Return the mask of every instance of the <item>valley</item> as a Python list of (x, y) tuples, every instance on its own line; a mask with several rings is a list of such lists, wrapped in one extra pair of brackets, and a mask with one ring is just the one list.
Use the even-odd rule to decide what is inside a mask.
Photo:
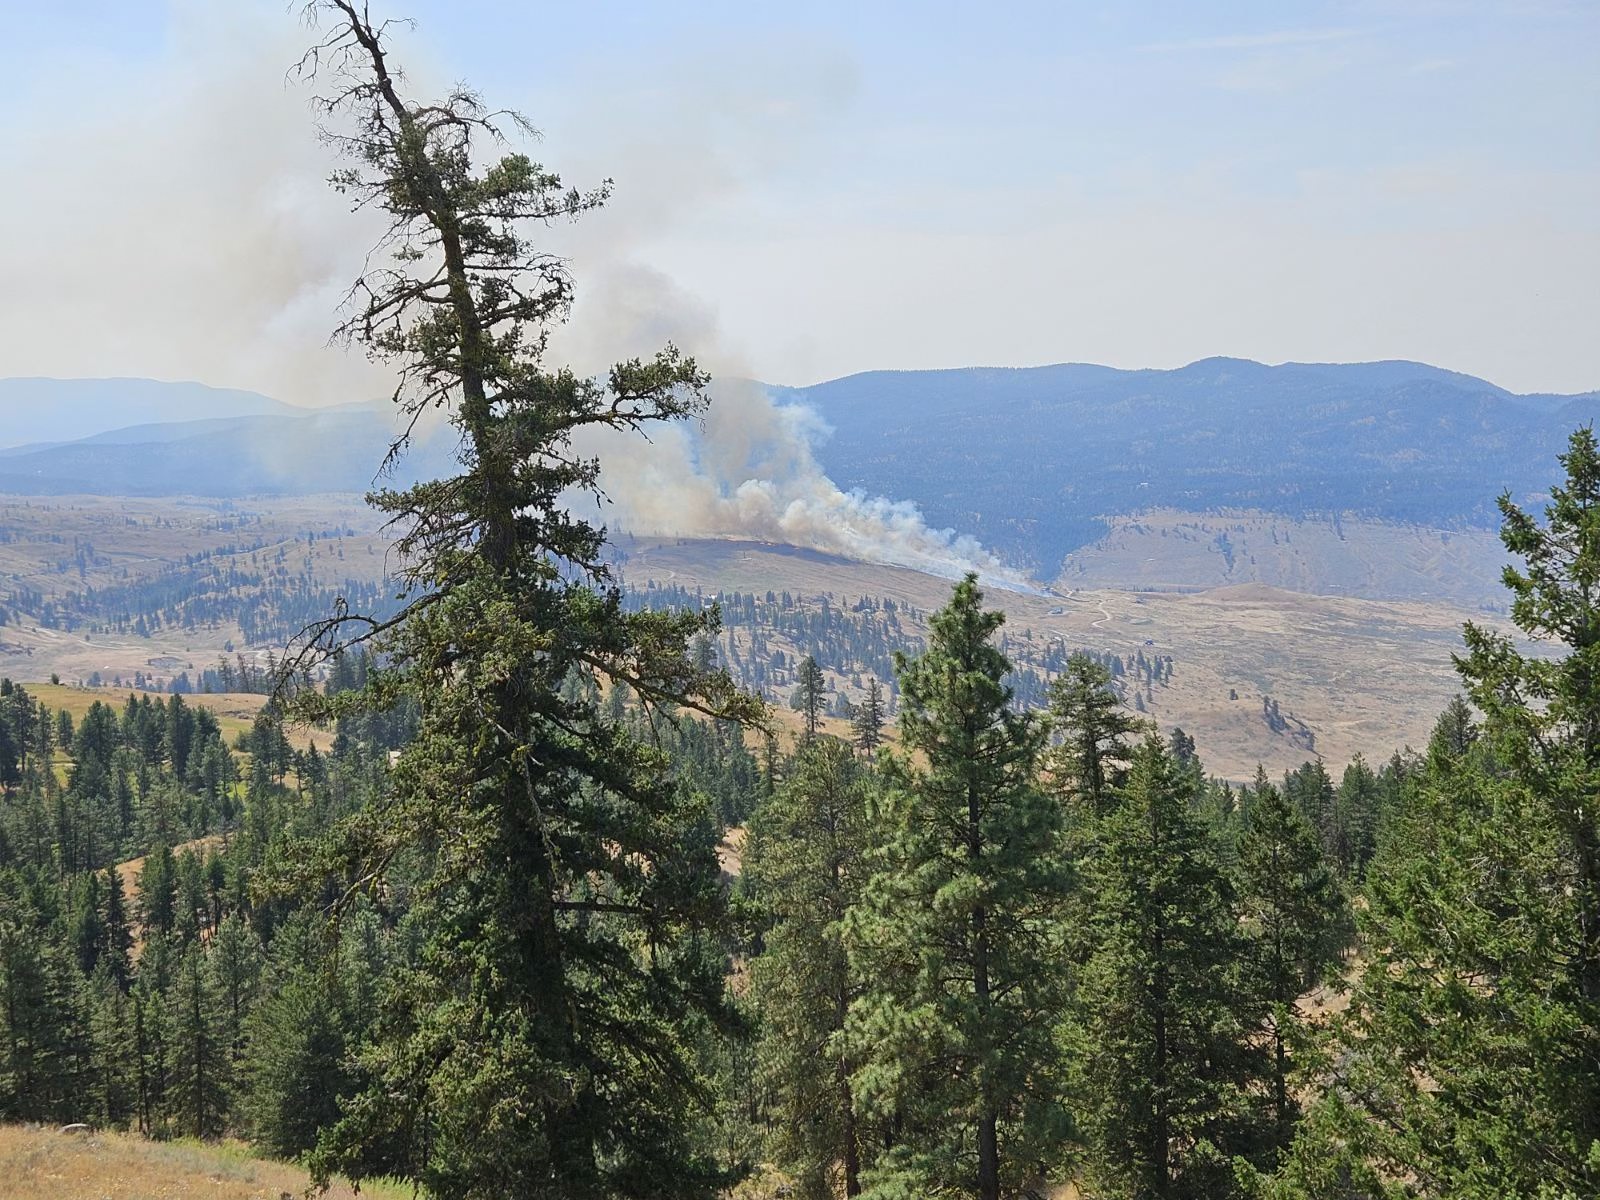
[[(1339, 765), (1360, 753), (1375, 761), (1406, 745), (1421, 747), (1441, 709), (1459, 688), (1450, 655), (1460, 647), (1461, 623), (1469, 619), (1501, 629), (1500, 619), (1450, 603), (1311, 595), (1257, 583), (1183, 592), (1156, 592), (1104, 585), (1040, 597), (988, 588), (985, 602), (1007, 613), (1006, 636), (1032, 652), (1049, 642), (1132, 658), (1171, 655), (1174, 665), (1170, 683), (1153, 687), (1141, 699), (1148, 715), (1166, 729), (1179, 725), (1194, 738), (1209, 771), (1233, 780), (1248, 780), (1259, 762), (1275, 775), (1317, 755)], [(847, 607), (861, 596), (890, 598), (929, 613), (946, 601), (950, 582), (922, 574), (756, 544), (673, 540), (632, 546), (622, 571), (635, 588), (649, 581), (715, 591), (787, 588), (803, 596), (825, 596)], [(1309, 743), (1294, 727), (1276, 732), (1263, 717), (1264, 700), (1304, 723), (1315, 739)]]
[[(1107, 536), (1070, 556), (1051, 596), (988, 589), (988, 599), (1008, 614), (1007, 636), (1019, 661), (1042, 659), (1050, 645), (1136, 658), (1172, 657), (1171, 675), (1138, 698), (1150, 719), (1193, 735), (1210, 772), (1248, 780), (1258, 762), (1276, 774), (1318, 754), (1340, 764), (1359, 752), (1374, 761), (1405, 745), (1419, 746), (1457, 685), (1451, 663), (1463, 620), (1501, 622), (1498, 543), (1490, 535), (1356, 521), (1322, 522), (1255, 513), (1197, 514), (1166, 510), (1115, 519)], [(336, 595), (390, 596), (388, 537), (358, 495), (213, 500), (197, 498), (0, 497), (0, 662), (14, 679), (166, 687), (181, 674), (194, 681), (220, 658), (265, 666), (303, 622), (327, 611)], [(903, 604), (906, 637), (921, 637), (925, 615), (945, 603), (951, 581), (921, 573), (761, 542), (622, 538), (616, 544), (617, 570), (626, 586), (751, 593), (792, 592), (798, 605), (850, 606), (864, 597)], [(858, 701), (860, 672), (820, 657), (836, 688)], [(769, 632), (763, 642), (798, 659), (810, 648)], [(793, 684), (781, 670), (765, 690), (782, 706)], [(749, 631), (729, 630), (722, 636), (738, 656), (749, 655)], [(1268, 721), (1269, 703), (1287, 719)]]

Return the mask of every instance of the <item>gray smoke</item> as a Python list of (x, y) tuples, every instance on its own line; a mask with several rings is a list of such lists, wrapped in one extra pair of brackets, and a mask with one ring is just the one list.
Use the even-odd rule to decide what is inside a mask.
[[(379, 232), (373, 214), (353, 215), (323, 181), (333, 163), (314, 135), (309, 89), (284, 80), (309, 35), (273, 4), (210, 5), (181, 0), (172, 46), (139, 70), (110, 81), (116, 105), (81, 101), (70, 77), (39, 98), (50, 118), (19, 120), (0, 133), (0, 147), (22, 185), (0, 194), (0, 221), (29, 236), (9, 239), (0, 255), (17, 288), (0, 305), (10, 335), (0, 350), (0, 375), (183, 377), (263, 391), (292, 403), (316, 405), (381, 397), (393, 378), (387, 368), (325, 344), (338, 303)], [(580, 285), (573, 321), (557, 334), (551, 358), (591, 372), (674, 340), (724, 379), (759, 374), (720, 337), (716, 309), (644, 263), (680, 229), (737, 215), (749, 184), (802, 169), (844, 127), (856, 86), (855, 65), (828, 46), (773, 45), (677, 64), (668, 85), (598, 91), (538, 152), (580, 186), (615, 176), (613, 204), (576, 226), (548, 229), (551, 250), (568, 256)], [(929, 529), (913, 504), (843, 492), (828, 479), (812, 453), (822, 425), (803, 409), (777, 406), (756, 386), (724, 382), (705, 424), (656, 430), (653, 443), (633, 437), (599, 439), (611, 524), (640, 533), (767, 540), (949, 575), (972, 569), (1010, 587), (1025, 583), (971, 539)], [(254, 448), (262, 465), (288, 479), (325, 447), (286, 428), (276, 443)], [(419, 92), (444, 75), (425, 60), (426, 30), (403, 47)]]
[(880, 564), (905, 567), (950, 579), (974, 570), (986, 584), (1013, 590), (1036, 591), (1025, 575), (1006, 565), (971, 537), (929, 527), (916, 504), (840, 489), (817, 463), (812, 444), (828, 431), (814, 412), (805, 406), (776, 403), (767, 389), (752, 381), (730, 380), (712, 386), (713, 402), (703, 421), (682, 423), (655, 430), (650, 441), (623, 434), (590, 435), (582, 448), (599, 457), (608, 510), (602, 514), (613, 527), (638, 535), (748, 540), (782, 543)]

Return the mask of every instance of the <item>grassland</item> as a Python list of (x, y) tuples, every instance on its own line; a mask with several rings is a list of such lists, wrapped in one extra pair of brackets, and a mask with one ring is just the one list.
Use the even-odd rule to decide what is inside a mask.
[(1485, 530), (1447, 530), (1352, 519), (1297, 520), (1251, 511), (1203, 514), (1159, 509), (1134, 516), (1110, 517), (1107, 535), (1068, 556), (1056, 581), (1059, 588), (1182, 591), (1255, 583), (1308, 594), (1449, 604), (1468, 610), (1505, 612), (1506, 597), (1499, 578), (1508, 557), (1496, 534)]
[[(0, 1192), (9, 1200), (272, 1200), (307, 1195), (310, 1183), (306, 1172), (295, 1166), (252, 1157), (244, 1146), (234, 1143), (206, 1144), (188, 1141), (156, 1142), (117, 1133), (64, 1134), (51, 1127), (0, 1125)], [(413, 1200), (411, 1185), (379, 1181), (363, 1182), (359, 1195), (374, 1200)], [(324, 1196), (329, 1200), (353, 1200), (358, 1194), (348, 1183), (336, 1182)]]
[[(393, 564), (375, 514), (353, 495), (234, 501), (188, 498), (26, 497), (0, 496), (0, 598), (28, 596), (30, 608), (57, 602), (69, 594), (132, 587), (160, 580), (186, 561), (202, 559), (219, 570), (332, 587), (348, 579), (377, 582)], [(53, 627), (14, 611), (0, 629), (0, 673), (20, 680), (116, 678), (131, 680), (136, 671), (165, 678), (214, 665), (219, 656), (241, 653), (256, 659), (282, 647), (248, 646), (237, 623), (224, 622), (158, 629), (148, 635)]]
[[(1308, 757), (1307, 740), (1273, 731), (1262, 717), (1266, 699), (1312, 731), (1315, 752), (1337, 767), (1359, 751), (1372, 759), (1424, 740), (1437, 713), (1457, 687), (1450, 659), (1465, 619), (1500, 623), (1499, 554), (1490, 536), (1353, 522), (1295, 522), (1253, 514), (1202, 515), (1164, 512), (1117, 520), (1109, 537), (1072, 557), (1053, 597), (990, 590), (989, 600), (1009, 613), (1008, 635), (1125, 654), (1172, 655), (1176, 667), (1171, 684), (1148, 697), (1149, 715), (1166, 728), (1178, 724), (1194, 736), (1210, 768), (1231, 778), (1249, 778), (1258, 762), (1276, 772)], [(390, 563), (373, 515), (352, 495), (235, 503), (182, 499), (0, 498), (0, 593), (22, 585), (41, 594), (156, 575), (186, 555), (234, 548), (242, 569), (282, 558), (315, 579), (380, 578)], [(863, 595), (892, 598), (931, 612), (948, 598), (947, 579), (763, 543), (623, 539), (621, 570), (627, 581), (828, 596), (835, 603)], [(238, 627), (163, 629), (149, 637), (45, 628), (25, 616), (0, 627), (0, 673), (22, 681), (131, 677), (136, 671), (202, 670), (229, 648), (261, 658), (282, 646), (242, 646)], [(260, 697), (194, 697), (217, 709), (230, 736), (252, 716)], [(40, 694), (48, 703), (73, 705), (125, 696), (127, 688)]]
[[(1337, 770), (1358, 752), (1377, 760), (1404, 746), (1422, 746), (1438, 713), (1458, 687), (1451, 659), (1465, 619), (1502, 627), (1499, 616), (1454, 603), (1318, 596), (1255, 583), (1203, 590), (1152, 592), (1112, 588), (1064, 589), (1059, 596), (1035, 596), (989, 588), (986, 600), (1007, 612), (1009, 636), (1126, 655), (1173, 655), (1175, 669), (1171, 685), (1151, 693), (1147, 714), (1166, 730), (1179, 725), (1194, 737), (1209, 769), (1228, 778), (1248, 780), (1259, 763), (1276, 773), (1320, 754)], [(636, 586), (651, 580), (708, 590), (780, 588), (842, 604), (864, 594), (903, 600), (927, 612), (948, 598), (950, 582), (914, 572), (749, 543), (670, 541), (632, 545), (623, 570)], [(1291, 733), (1275, 732), (1263, 719), (1263, 701), (1269, 698), (1315, 734), (1311, 750)]]

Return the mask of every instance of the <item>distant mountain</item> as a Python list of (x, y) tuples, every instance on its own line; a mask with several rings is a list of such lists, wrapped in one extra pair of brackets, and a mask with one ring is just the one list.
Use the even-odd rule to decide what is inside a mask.
[[(359, 408), (322, 411), (288, 410), (299, 415), (258, 415), (145, 425), (109, 431), (73, 442), (30, 446), (0, 452), (0, 492), (37, 495), (74, 494), (146, 496), (187, 494), (222, 497), (364, 491), (370, 488), (394, 434), (390, 415), (379, 409)], [(441, 473), (449, 469), (447, 438), (414, 447), (394, 483)]]
[(99, 379), (0, 378), (0, 448), (30, 444), (70, 442), (110, 430), (147, 424), (248, 416), (305, 414), (304, 410), (252, 392), (208, 387), (199, 383), (159, 381), (127, 378)]
[[(863, 373), (804, 388), (772, 388), (779, 401), (810, 405), (833, 429), (816, 455), (840, 486), (919, 503), (931, 524), (974, 535), (1012, 561), (1050, 578), (1069, 555), (1107, 533), (1106, 517), (1156, 510), (1251, 509), (1291, 517), (1343, 514), (1446, 528), (1490, 528), (1501, 490), (1533, 500), (1560, 474), (1556, 458), (1572, 428), (1600, 416), (1600, 394), (1520, 396), (1471, 376), (1413, 362), (1270, 365), (1215, 357), (1173, 370), (1121, 370), (1092, 364)], [(392, 436), (391, 416), (383, 406), (306, 411), (249, 393), (140, 380), (0, 380), (0, 491), (30, 494), (195, 494), (224, 497), (367, 490)], [(452, 440), (449, 430), (407, 454), (402, 481), (450, 470)]]
[(1079, 363), (1024, 369), (870, 372), (803, 388), (776, 388), (779, 399), (811, 406), (835, 431), (818, 449), (818, 458), (842, 487), (919, 501), (930, 523), (971, 533), (1002, 553), (1051, 576), (1068, 554), (1105, 533), (1103, 517), (1160, 508), (1196, 511), (1243, 507), (1294, 516), (1342, 513), (1448, 527), (1491, 526), (1500, 490), (1526, 498), (1544, 490), (1560, 473), (1556, 458), (1572, 428), (1600, 416), (1600, 392), (1571, 397), (1519, 396), (1477, 378), (1412, 362), (1265, 365), (1245, 360), (1212, 357), (1175, 370), (1121, 370)]

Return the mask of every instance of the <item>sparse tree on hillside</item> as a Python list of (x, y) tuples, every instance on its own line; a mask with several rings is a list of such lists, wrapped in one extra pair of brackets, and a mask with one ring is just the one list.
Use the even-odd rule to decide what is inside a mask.
[(816, 737), (824, 706), (825, 679), (821, 668), (813, 656), (807, 655), (801, 662), (798, 669), (798, 684), (795, 695), (795, 705), (802, 712), (804, 719), (804, 737), (808, 741)]
[(868, 679), (863, 700), (853, 722), (854, 745), (865, 755), (872, 756), (882, 741), (882, 731), (885, 721), (881, 685), (875, 676)]

